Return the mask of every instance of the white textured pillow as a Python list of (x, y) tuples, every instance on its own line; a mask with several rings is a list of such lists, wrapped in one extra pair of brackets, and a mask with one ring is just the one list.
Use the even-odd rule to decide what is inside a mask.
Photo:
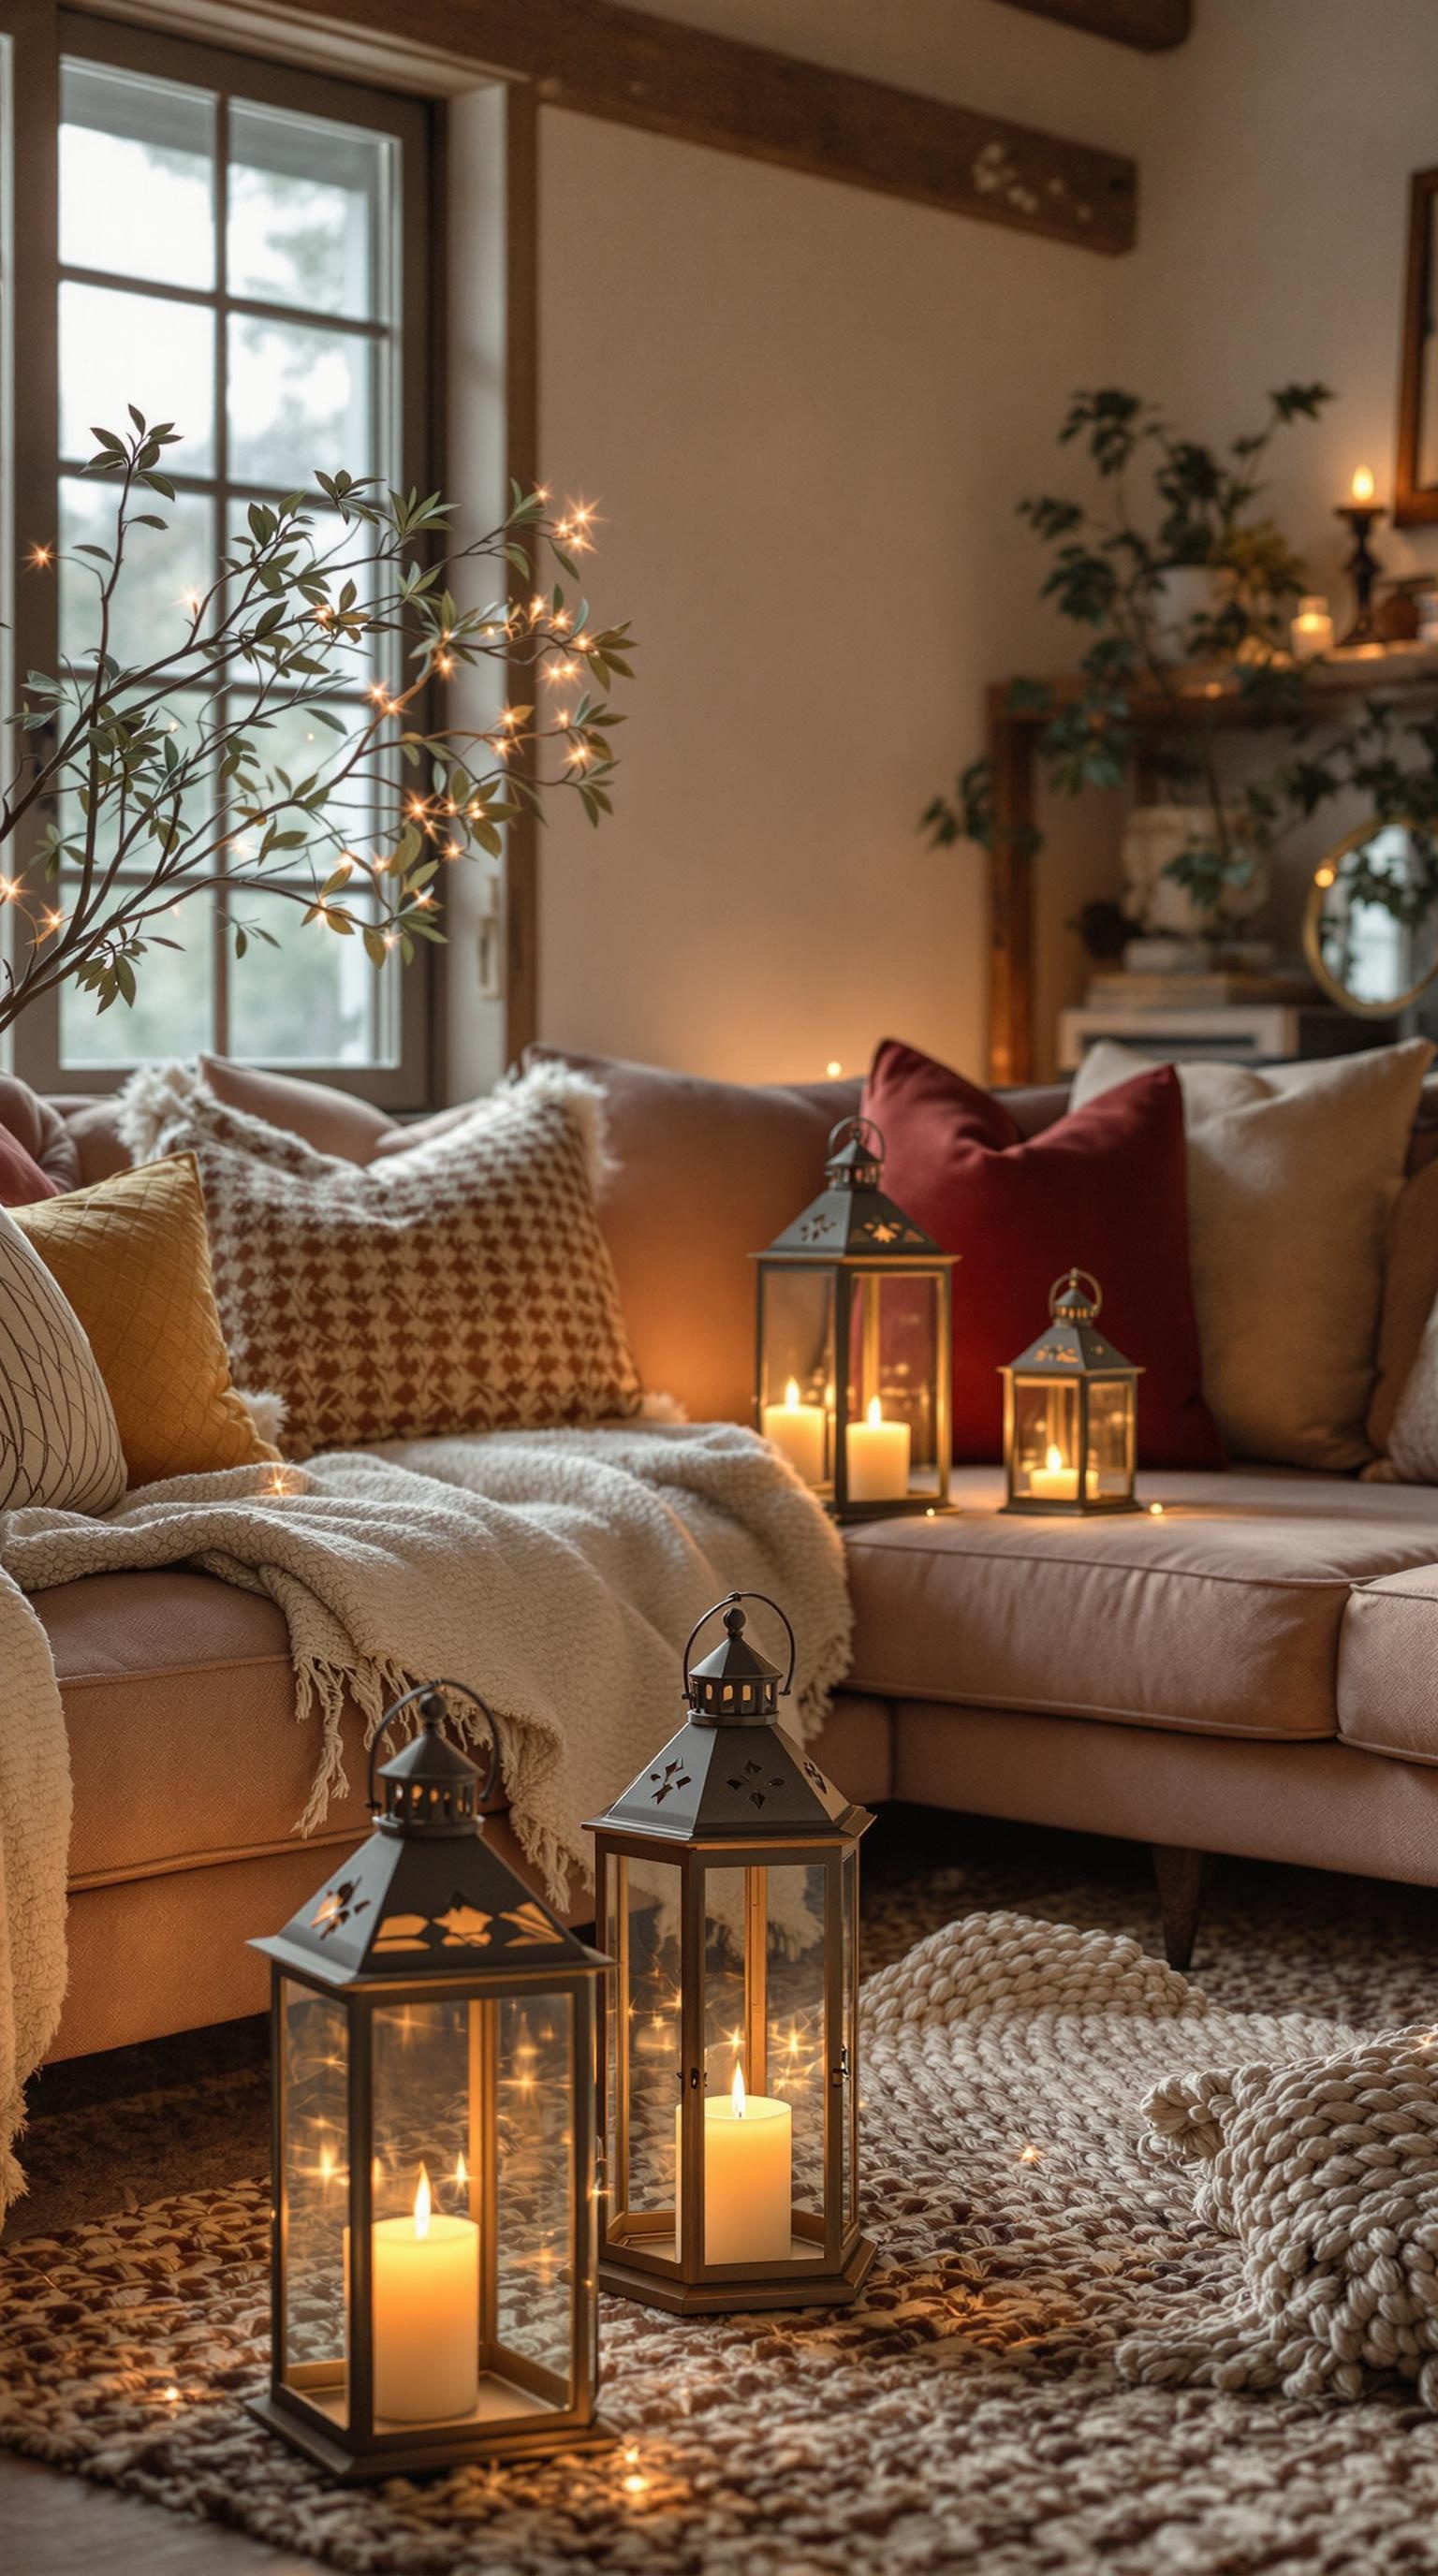
[(39, 1505), (98, 1514), (115, 1506), (126, 1488), (125, 1462), (116, 1417), (82, 1326), (46, 1265), (8, 1213), (0, 1209), (0, 1510)]
[[(1359, 1468), (1373, 1455), (1364, 1427), (1374, 1380), (1388, 1217), (1403, 1179), (1410, 1132), (1433, 1046), (1417, 1040), (1336, 1059), (1258, 1069), (1209, 1063), (1179, 1065), (1187, 1136), (1191, 1260), (1206, 1400), (1233, 1455), (1332, 1471)], [(1145, 1068), (1146, 1058), (1106, 1042), (1086, 1055), (1072, 1088), (1075, 1108)]]

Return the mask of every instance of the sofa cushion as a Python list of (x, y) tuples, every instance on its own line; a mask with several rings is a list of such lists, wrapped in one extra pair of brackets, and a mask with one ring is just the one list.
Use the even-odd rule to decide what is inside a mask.
[(1002, 1456), (1002, 1368), (1040, 1336), (1047, 1321), (1049, 1289), (1077, 1264), (1102, 1282), (1104, 1335), (1144, 1373), (1137, 1388), (1139, 1464), (1192, 1469), (1221, 1468), (1225, 1453), (1203, 1401), (1198, 1335), (1190, 1287), (1183, 1108), (1177, 1077), (1169, 1066), (1151, 1066), (1104, 1097), (1026, 1139), (1004, 1101), (913, 1048), (888, 1039), (878, 1047), (864, 1093), (864, 1108), (885, 1138), (884, 1188), (947, 1252), (961, 1256), (953, 1287), (953, 1454), (956, 1462), (992, 1462)]
[[(37, 1170), (55, 1191), (74, 1187), (81, 1177), (78, 1153), (61, 1110), (35, 1093), (29, 1086), (12, 1075), (0, 1074), (0, 1128), (19, 1150), (25, 1164)], [(15, 1198), (5, 1193), (4, 1204), (20, 1204), (49, 1192), (27, 1190)]]
[[(1207, 1399), (1232, 1455), (1331, 1471), (1363, 1465), (1370, 1454), (1365, 1422), (1373, 1393), (1388, 1225), (1402, 1182), (1422, 1081), (1434, 1051), (1425, 1039), (1330, 1060), (1254, 1067), (1201, 1062), (1179, 1066), (1187, 1132), (1193, 1278)], [(1142, 1058), (1107, 1041), (1089, 1051), (1074, 1081), (1075, 1100), (1090, 1100), (1130, 1078)]]
[(957, 1516), (856, 1524), (846, 1532), (856, 1626), (851, 1688), (890, 1696), (1052, 1712), (1216, 1734), (1278, 1738), (1331, 1737), (1337, 1731), (1336, 1670), (1351, 1584), (1424, 1566), (1438, 1551), (1438, 1521), (1427, 1493), (1275, 1471), (1213, 1475), (1153, 1474), (1143, 1478), (1144, 1499), (1162, 1501), (1165, 1513), (1079, 1520), (1001, 1516), (999, 1475), (971, 1469), (956, 1476)]
[[(1388, 1573), (1355, 1587), (1343, 1627), (1337, 1691), (1339, 1730), (1346, 1743), (1386, 1755), (1438, 1765), (1438, 1565), (1437, 1561)], [(1407, 1499), (1427, 1505), (1433, 1554), (1438, 1559), (1438, 1510), (1430, 1493), (1409, 1491)]]

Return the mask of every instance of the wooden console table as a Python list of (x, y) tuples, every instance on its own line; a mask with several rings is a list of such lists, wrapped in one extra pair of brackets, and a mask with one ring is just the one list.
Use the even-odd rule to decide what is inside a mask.
[[(994, 1086), (1020, 1084), (1033, 1080), (1034, 830), (1039, 738), (1053, 713), (1080, 695), (1082, 683), (1075, 674), (1048, 683), (1048, 705), (1011, 707), (1009, 682), (992, 684), (986, 692), (986, 739), (993, 777), (994, 828), (988, 870), (989, 922), (989, 1080)], [(1374, 692), (1417, 700), (1438, 690), (1438, 648), (1403, 645), (1339, 654), (1310, 672), (1311, 690), (1343, 699)], [(1175, 699), (1156, 692), (1135, 702), (1141, 734), (1204, 727), (1255, 730), (1261, 721), (1230, 681), (1197, 673), (1183, 679)], [(1146, 793), (1141, 751), (1136, 764), (1139, 793)]]

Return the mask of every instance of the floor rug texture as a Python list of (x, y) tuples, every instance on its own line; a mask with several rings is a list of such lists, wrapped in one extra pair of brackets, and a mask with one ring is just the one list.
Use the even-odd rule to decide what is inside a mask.
[(1142, 2155), (1144, 2095), (1185, 2067), (1293, 2061), (1343, 2038), (1327, 2012), (1257, 2012), (1201, 1992), (1121, 1934), (1038, 1921), (997, 1906), (946, 1925), (868, 1980), (864, 2071), (865, 2213), (881, 2256), (861, 2301), (848, 2311), (678, 2322), (619, 2301), (604, 2304), (604, 2409), (624, 2434), (617, 2453), (353, 2492), (336, 2489), (252, 2422), (240, 2401), (263, 2378), (268, 2187), (260, 2178), (227, 2181), (14, 2243), (1, 2262), (0, 2440), (34, 2456), (373, 2576), (571, 2576), (588, 2569), (660, 2576), (842, 2576), (879, 2568), (899, 2576), (1238, 2575), (1438, 2568), (1438, 2423), (1400, 2387), (1347, 2403), (1123, 2382), (1113, 2360), (1121, 2340), (1232, 2306), (1240, 2257), (1195, 2211), (1191, 2183)]

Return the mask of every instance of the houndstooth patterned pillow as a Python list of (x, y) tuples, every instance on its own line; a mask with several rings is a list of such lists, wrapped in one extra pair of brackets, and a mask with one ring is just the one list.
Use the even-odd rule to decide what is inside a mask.
[(471, 1430), (584, 1423), (637, 1411), (641, 1393), (591, 1187), (598, 1146), (599, 1093), (585, 1079), (548, 1066), (497, 1093), (444, 1135), (362, 1169), (221, 1103), (189, 1068), (173, 1065), (142, 1071), (125, 1091), (121, 1131), (135, 1157), (193, 1151), (203, 1184), (217, 1298), (236, 1382), (273, 1389), (286, 1405), (286, 1446), (293, 1457), (384, 1440)]

